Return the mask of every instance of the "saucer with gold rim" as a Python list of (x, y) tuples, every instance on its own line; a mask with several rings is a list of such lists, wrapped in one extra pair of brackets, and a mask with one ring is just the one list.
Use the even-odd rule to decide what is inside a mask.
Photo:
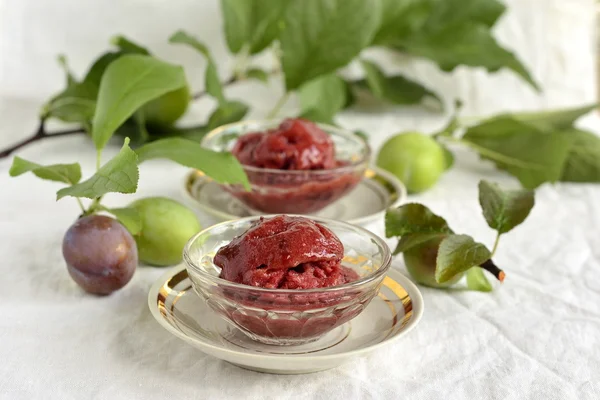
[(277, 346), (262, 344), (252, 340), (212, 311), (202, 298), (195, 293), (185, 267), (181, 265), (169, 270), (154, 283), (149, 292), (148, 305), (155, 319), (168, 331), (205, 353), (246, 369), (275, 374), (299, 374), (316, 372), (336, 367), (358, 356), (363, 356), (376, 349), (400, 339), (414, 328), (421, 318), (423, 311), (423, 299), (417, 287), (406, 277), (394, 269), (390, 269), (378, 294), (361, 314), (347, 323), (336, 328), (316, 341), (297, 346)]

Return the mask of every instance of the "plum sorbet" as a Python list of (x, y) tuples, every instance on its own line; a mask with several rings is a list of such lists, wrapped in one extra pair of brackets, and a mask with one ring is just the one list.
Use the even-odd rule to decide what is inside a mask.
[(303, 119), (286, 119), (276, 128), (263, 132), (255, 132), (241, 136), (234, 145), (232, 153), (243, 165), (256, 168), (245, 170), (253, 187), (251, 192), (232, 190), (233, 194), (253, 209), (269, 213), (290, 213), (303, 214), (318, 211), (347, 193), (360, 181), (366, 167), (341, 169), (339, 168), (352, 165), (347, 161), (336, 159), (336, 149), (332, 138), (314, 123)]
[(261, 218), (257, 221), (243, 234), (235, 238), (227, 245), (218, 250), (214, 258), (214, 263), (221, 268), (221, 278), (234, 282), (259, 287), (275, 289), (309, 289), (335, 286), (344, 284), (358, 279), (358, 274), (352, 270), (341, 265), (344, 249), (339, 239), (327, 228), (307, 218), (281, 215), (269, 219)]
[(232, 152), (242, 164), (256, 167), (283, 170), (318, 170), (335, 168), (338, 164), (335, 158), (335, 146), (330, 136), (312, 122), (300, 119), (285, 119), (278, 128), (262, 133), (252, 133), (241, 137), (237, 142)]

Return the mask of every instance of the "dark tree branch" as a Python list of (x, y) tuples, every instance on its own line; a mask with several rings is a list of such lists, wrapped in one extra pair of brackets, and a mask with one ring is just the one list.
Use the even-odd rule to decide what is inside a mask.
[(15, 151), (27, 145), (40, 140), (47, 138), (64, 136), (77, 134), (86, 132), (82, 127), (71, 129), (54, 132), (46, 132), (45, 127), (45, 120), (41, 119), (37, 130), (34, 135), (21, 141), (6, 149), (0, 152), (0, 158), (4, 158), (7, 157)]
[(505, 278), (505, 272), (497, 267), (494, 262), (490, 259), (481, 264), (480, 267), (494, 275), (500, 282), (503, 282)]

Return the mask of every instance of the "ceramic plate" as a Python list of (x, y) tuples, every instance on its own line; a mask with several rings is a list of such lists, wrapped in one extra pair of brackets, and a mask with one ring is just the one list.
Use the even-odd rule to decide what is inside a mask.
[(150, 290), (148, 300), (151, 313), (165, 329), (208, 354), (244, 368), (262, 372), (282, 374), (297, 374), (315, 372), (336, 367), (356, 356), (363, 355), (377, 348), (399, 339), (410, 331), (419, 321), (423, 312), (423, 300), (417, 287), (399, 272), (390, 269), (379, 293), (358, 317), (330, 332), (317, 341), (307, 344), (295, 346), (271, 346), (252, 341), (236, 328), (214, 313), (194, 291), (184, 266), (179, 266), (170, 270), (157, 280)]
[[(364, 224), (377, 219), (384, 214), (386, 209), (400, 205), (406, 199), (406, 190), (403, 184), (391, 174), (376, 167), (372, 167), (365, 172), (365, 177), (352, 192), (314, 215), (320, 217), (346, 221), (353, 224)], [(190, 204), (221, 220), (229, 220), (260, 214), (251, 210), (209, 178), (203, 172), (194, 170), (187, 175), (184, 184), (185, 195)]]

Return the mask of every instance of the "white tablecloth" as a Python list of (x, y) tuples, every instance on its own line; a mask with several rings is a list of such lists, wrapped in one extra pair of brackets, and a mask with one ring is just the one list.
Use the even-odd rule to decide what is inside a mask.
[[(59, 185), (29, 176), (8, 178), (10, 159), (0, 160), (0, 275), (1, 279), (0, 358), (0, 397), (4, 399), (243, 399), (431, 399), (436, 398), (509, 399), (600, 399), (600, 187), (589, 185), (545, 185), (537, 192), (536, 205), (529, 220), (502, 239), (496, 262), (508, 272), (506, 282), (489, 294), (473, 292), (449, 292), (422, 288), (426, 309), (421, 323), (406, 338), (337, 369), (305, 376), (277, 376), (246, 371), (201, 353), (170, 334), (154, 322), (146, 303), (148, 288), (164, 269), (140, 267), (127, 287), (105, 298), (84, 294), (68, 276), (61, 253), (62, 235), (79, 213), (72, 198), (55, 202), (55, 191)], [(456, 166), (433, 190), (411, 199), (423, 202), (447, 218), (454, 229), (474, 236), (490, 245), (494, 236), (481, 217), (476, 195), (476, 185), (480, 176), (510, 185), (515, 182), (468, 153), (460, 152)], [(123, 205), (135, 198), (160, 194), (181, 199), (181, 185), (186, 169), (167, 162), (152, 162), (142, 165), (139, 191), (134, 195), (107, 195), (108, 205)], [(94, 150), (90, 142), (82, 136), (49, 140), (26, 148), (18, 154), (40, 163), (81, 161), (85, 176), (93, 172)], [(344, 116), (344, 123), (371, 129), (375, 148), (380, 144), (383, 136), (404, 127), (428, 129), (442, 124), (444, 120), (413, 111), (399, 114), (364, 115), (352, 114)], [(5, 99), (0, 102), (0, 142), (1, 146), (34, 130), (37, 103)], [(370, 230), (382, 234), (383, 220), (369, 226)], [(587, 118), (587, 126), (600, 127), (596, 117)], [(405, 272), (401, 258), (396, 259), (392, 267)], [(214, 221), (201, 214), (205, 227)], [(117, 146), (109, 148), (106, 157), (117, 152)]]

